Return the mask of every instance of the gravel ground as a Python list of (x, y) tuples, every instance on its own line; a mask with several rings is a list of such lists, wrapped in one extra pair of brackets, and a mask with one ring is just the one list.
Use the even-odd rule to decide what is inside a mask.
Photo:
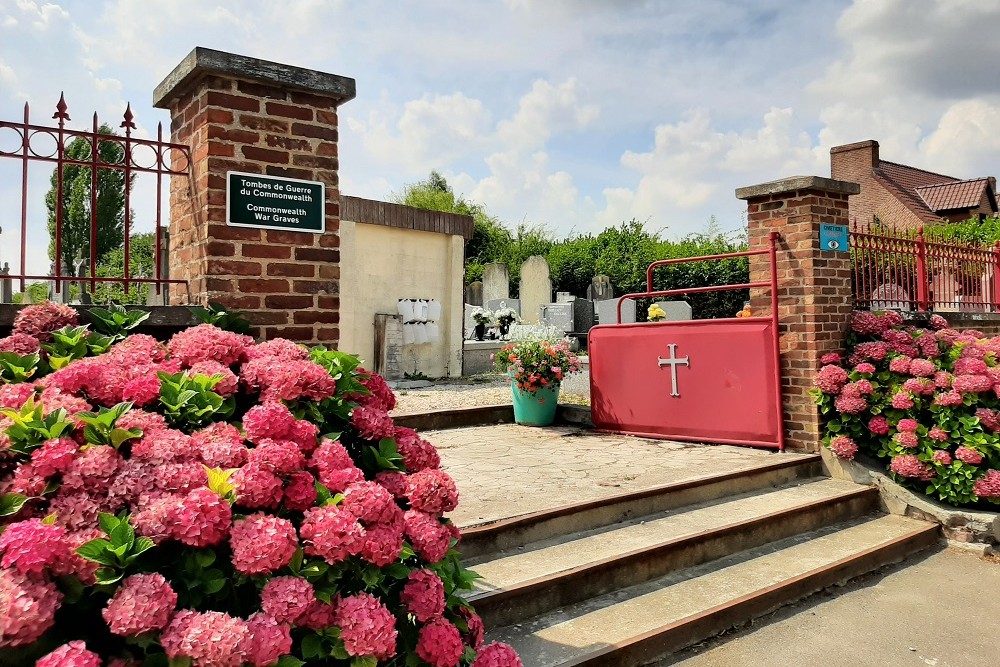
[[(502, 377), (495, 375), (476, 376), (436, 381), (433, 386), (416, 389), (396, 389), (397, 405), (393, 415), (420, 413), (435, 410), (493, 405), (511, 404), (512, 399), (510, 386)], [(586, 398), (579, 395), (560, 393), (560, 403), (587, 404)]]

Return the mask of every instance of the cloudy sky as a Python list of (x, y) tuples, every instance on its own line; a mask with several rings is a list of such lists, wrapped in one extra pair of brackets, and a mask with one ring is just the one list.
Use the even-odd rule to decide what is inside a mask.
[[(356, 78), (358, 97), (341, 108), (341, 185), (346, 194), (381, 199), (438, 169), (461, 195), (481, 203), (507, 223), (543, 224), (558, 235), (593, 231), (635, 217), (674, 236), (701, 230), (713, 214), (727, 230), (740, 228), (743, 210), (733, 188), (796, 174), (829, 175), (829, 147), (870, 138), (880, 141), (884, 158), (963, 177), (1000, 174), (1000, 0), (491, 0), (356, 0), (0, 0), (0, 119), (20, 119), (25, 100), (45, 119), (64, 89), (75, 127), (85, 127), (94, 109), (104, 118), (119, 119), (126, 100), (131, 102), (142, 132), (151, 133), (167, 114), (150, 106), (153, 88), (196, 44)], [(20, 164), (0, 158), (0, 262), (16, 260)], [(46, 265), (43, 198), (49, 168), (32, 173), (31, 210), (36, 232), (28, 236), (33, 265)], [(139, 228), (149, 228), (152, 211), (138, 206)], [(0, 150), (11, 142), (0, 133)], [(137, 198), (149, 198), (147, 185)]]

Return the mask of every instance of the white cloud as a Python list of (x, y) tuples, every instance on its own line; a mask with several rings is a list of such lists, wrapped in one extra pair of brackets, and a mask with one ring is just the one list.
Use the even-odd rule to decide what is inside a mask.
[(969, 177), (987, 175), (998, 175), (1000, 168), (997, 158), (1000, 153), (1000, 100), (994, 98), (990, 100), (984, 99), (967, 100), (955, 104), (944, 113), (936, 129), (921, 142), (920, 149), (940, 172), (959, 174)]

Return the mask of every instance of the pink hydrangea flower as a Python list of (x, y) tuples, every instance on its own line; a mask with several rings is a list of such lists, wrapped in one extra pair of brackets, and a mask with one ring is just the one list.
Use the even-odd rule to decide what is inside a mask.
[(916, 340), (916, 344), (921, 354), (929, 359), (939, 358), (941, 354), (939, 345), (937, 339), (931, 335), (922, 335)]
[(961, 375), (954, 378), (952, 384), (953, 390), (960, 393), (980, 393), (992, 390), (993, 386), (993, 380), (987, 375)]
[(911, 359), (904, 357), (894, 357), (889, 364), (889, 370), (896, 373), (903, 374), (909, 374), (911, 363)]
[(916, 420), (908, 418), (902, 418), (898, 423), (896, 428), (900, 431), (907, 431), (914, 432), (919, 428), (919, 424)]
[(918, 459), (917, 456), (910, 454), (905, 454), (899, 456), (893, 457), (890, 464), (890, 470), (894, 473), (902, 477), (926, 481), (934, 477), (935, 473), (925, 464)]
[(292, 428), (296, 420), (294, 416), (284, 404), (276, 401), (267, 401), (248, 410), (243, 419), (243, 426), (249, 440), (253, 442), (257, 442), (263, 439), (280, 439), (285, 437)]
[(938, 370), (936, 365), (933, 361), (918, 358), (911, 361), (909, 367), (909, 373), (915, 377), (932, 377)]
[(310, 465), (317, 474), (320, 482), (333, 493), (343, 492), (348, 486), (354, 483), (364, 481), (364, 476), (361, 470), (356, 467), (348, 452), (339, 442), (328, 439), (324, 439), (318, 448), (314, 451), (310, 460)]
[(172, 337), (167, 346), (172, 356), (181, 361), (184, 367), (188, 368), (202, 361), (215, 361), (227, 367), (240, 362), (246, 357), (246, 350), (255, 343), (251, 337), (228, 332), (209, 324), (203, 324), (183, 330)]
[(180, 503), (170, 521), (170, 534), (174, 539), (193, 547), (204, 547), (217, 545), (223, 541), (228, 535), (232, 518), (232, 513), (229, 503), (208, 488), (202, 487), (187, 494)]
[(399, 559), (404, 543), (404, 523), (402, 511), (397, 508), (398, 520), (388, 523), (377, 523), (366, 526), (360, 552), (360, 556), (366, 561), (380, 567), (385, 567), (395, 562)]
[(109, 602), (102, 614), (112, 633), (126, 637), (130, 637), (166, 628), (170, 622), (178, 599), (177, 595), (163, 576), (157, 572), (133, 575), (125, 579)]
[(255, 613), (247, 621), (249, 636), (243, 648), (243, 652), (247, 662), (256, 667), (267, 667), (274, 664), (282, 656), (289, 654), (292, 649), (292, 640), (290, 628), (261, 613)]
[(234, 568), (241, 573), (249, 575), (268, 574), (289, 564), (299, 544), (294, 525), (289, 520), (259, 513), (234, 522), (230, 532), (230, 545), (232, 549), (232, 560)]
[(359, 404), (368, 407), (372, 407), (387, 412), (392, 411), (396, 405), (396, 398), (391, 389), (382, 377), (374, 373), (358, 368), (360, 375), (359, 380), (371, 394), (355, 398)]
[(854, 367), (854, 371), (860, 374), (872, 374), (876, 372), (876, 367), (872, 364), (868, 362), (861, 362)]
[(848, 460), (852, 460), (858, 452), (858, 446), (849, 436), (837, 436), (831, 440), (830, 447), (831, 451), (837, 456), (842, 459)]
[(1000, 412), (986, 408), (980, 408), (976, 410), (975, 415), (983, 426), (987, 429), (993, 432), (1000, 432)]
[(957, 391), (953, 390), (941, 392), (935, 395), (934, 404), (941, 406), (948, 407), (962, 405), (964, 400), (961, 394)]
[(880, 341), (874, 341), (859, 344), (855, 347), (855, 351), (851, 358), (851, 363), (855, 364), (865, 360), (880, 361), (886, 358), (889, 351), (889, 347), (887, 343)]
[(940, 315), (936, 314), (932, 314), (929, 319), (929, 323), (933, 329), (938, 330), (944, 329), (948, 327), (948, 323), (946, 319)]
[(840, 394), (835, 400), (835, 407), (838, 412), (851, 415), (860, 413), (864, 411), (868, 408), (868, 403), (862, 396), (857, 387), (847, 386), (842, 389)]
[(158, 413), (148, 412), (138, 409), (132, 409), (124, 414), (116, 423), (117, 427), (125, 429), (138, 428), (146, 435), (154, 431), (167, 429), (165, 418)]
[(866, 379), (862, 379), (848, 385), (854, 391), (863, 396), (867, 396), (874, 393), (874, 388), (871, 382)]
[(934, 452), (932, 457), (932, 461), (937, 464), (947, 466), (953, 464), (953, 459), (950, 453), (944, 450), (938, 450)]
[(919, 440), (917, 435), (915, 432), (907, 431), (900, 431), (892, 438), (901, 446), (907, 448), (915, 448), (919, 446)]
[(35, 667), (101, 667), (102, 662), (100, 656), (93, 652), (89, 651), (83, 641), (76, 640), (63, 645), (36, 661)]
[(247, 357), (251, 360), (264, 357), (271, 357), (278, 360), (287, 361), (303, 360), (309, 358), (309, 352), (307, 348), (302, 345), (293, 342), (287, 339), (280, 338), (276, 338), (252, 346), (247, 349)]
[(949, 440), (949, 433), (937, 426), (933, 426), (928, 432), (928, 436), (929, 438), (938, 442), (945, 442)]
[(106, 493), (113, 479), (122, 465), (124, 460), (116, 450), (109, 446), (95, 446), (79, 453), (73, 460), (63, 474), (62, 485), (62, 490), (79, 490), (97, 494)]
[(833, 364), (836, 365), (842, 363), (842, 355), (837, 352), (830, 352), (821, 356), (820, 360), (820, 364), (823, 365)]
[(235, 468), (244, 465), (248, 458), (248, 451), (243, 441), (243, 437), (235, 426), (224, 422), (216, 422), (202, 430), (194, 432), (191, 436), (193, 447), (198, 450), (201, 461), (208, 467)]
[(885, 417), (881, 415), (878, 415), (869, 420), (868, 427), (871, 432), (876, 435), (887, 435), (890, 429), (890, 425)]
[(416, 652), (419, 657), (433, 667), (456, 667), (459, 662), (464, 651), (460, 633), (456, 626), (442, 618), (436, 618), (419, 629)]
[(435, 469), (440, 467), (440, 457), (433, 445), (418, 436), (416, 431), (407, 427), (396, 427), (394, 434), (400, 455), (403, 457), (406, 470), (411, 474), (426, 469)]
[(65, 539), (67, 530), (59, 526), (43, 524), (41, 519), (29, 519), (8, 525), (0, 537), (0, 565), (5, 568), (13, 568), (24, 574), (32, 574), (39, 575), (59, 561), (68, 557), (68, 546)]
[(248, 459), (251, 464), (256, 464), (279, 475), (288, 475), (305, 467), (305, 458), (302, 452), (296, 444), (288, 440), (274, 440), (267, 438), (263, 438), (258, 441), (257, 446), (249, 451)]
[(0, 600), (3, 604), (0, 616), (0, 648), (23, 646), (33, 643), (53, 625), (56, 611), (62, 599), (62, 595), (54, 585), (39, 578), (22, 574), (16, 570), (3, 568), (0, 572)]
[(991, 469), (985, 473), (987, 474), (975, 481), (973, 493), (980, 498), (1000, 498), (1000, 471)]
[(352, 412), (351, 418), (352, 424), (358, 431), (362, 439), (376, 442), (385, 438), (391, 438), (394, 434), (394, 426), (391, 418), (385, 411), (370, 407), (358, 406)]
[(898, 392), (892, 397), (891, 402), (893, 408), (906, 410), (912, 408), (914, 405), (914, 401), (909, 392), (901, 391), (903, 392)]
[(189, 610), (182, 610), (176, 614), (170, 624), (161, 636), (160, 641), (167, 656), (173, 659), (190, 658), (194, 667), (241, 667), (245, 657), (243, 649), (250, 637), (250, 630), (247, 622), (217, 611), (197, 612)]
[(405, 534), (410, 540), (415, 552), (428, 563), (436, 563), (443, 559), (449, 549), (452, 536), (447, 526), (443, 524), (433, 515), (410, 509), (405, 514)]
[(903, 389), (908, 392), (915, 395), (930, 396), (934, 394), (936, 387), (935, 383), (929, 378), (910, 378), (903, 383)]
[(298, 621), (298, 625), (316, 631), (333, 627), (336, 623), (336, 615), (337, 609), (334, 603), (326, 603), (319, 600), (314, 600), (309, 606), (307, 610)]
[(392, 495), (383, 487), (374, 482), (363, 481), (351, 484), (344, 492), (345, 497), (340, 507), (364, 523), (388, 522), (392, 520), (394, 512), (398, 515), (399, 509)]
[(970, 465), (978, 465), (982, 463), (984, 457), (978, 451), (972, 448), (964, 446), (959, 446), (955, 452), (955, 458)]
[(523, 664), (516, 652), (512, 647), (504, 643), (494, 642), (482, 649), (470, 667), (523, 667)]
[(67, 326), (76, 326), (78, 322), (77, 311), (66, 305), (47, 301), (42, 303), (25, 307), (16, 316), (13, 323), (13, 333), (25, 334), (31, 336), (40, 341), (45, 342), (52, 340), (51, 332), (55, 331)]
[(319, 428), (314, 424), (305, 420), (298, 420), (293, 425), (289, 432), (285, 437), (288, 440), (295, 443), (303, 453), (308, 456), (317, 448), (318, 444)]
[(885, 326), (876, 314), (869, 311), (856, 311), (852, 313), (851, 324), (851, 329), (855, 332), (862, 335), (875, 335), (880, 333), (885, 330)]
[(159, 378), (154, 375), (142, 375), (126, 382), (122, 389), (122, 396), (123, 400), (128, 401), (139, 407), (144, 407), (158, 400), (161, 387)]
[(375, 475), (375, 481), (386, 489), (397, 499), (402, 499), (406, 497), (407, 491), (407, 475), (403, 473), (395, 471), (381, 471)]
[(198, 456), (199, 452), (191, 437), (176, 429), (157, 429), (144, 434), (142, 438), (137, 441), (133, 441), (131, 454), (132, 458), (154, 464), (161, 464), (173, 462), (194, 462)]
[(19, 410), (29, 398), (34, 397), (36, 389), (33, 385), (26, 383), (18, 383), (16, 384), (4, 384), (0, 385), (0, 408), (5, 408)]
[(425, 569), (411, 571), (401, 594), (400, 600), (410, 613), (414, 615), (419, 622), (427, 622), (442, 615), (445, 608), (445, 591), (443, 583), (440, 577), (432, 571)]
[(459, 493), (456, 485), (451, 476), (441, 470), (429, 469), (410, 474), (407, 484), (407, 496), (413, 509), (432, 514), (437, 514), (453, 511), (458, 505)]
[(70, 438), (65, 437), (45, 441), (41, 447), (32, 452), (31, 459), (35, 474), (46, 478), (68, 470), (79, 448), (78, 444)]
[(307, 554), (321, 557), (330, 564), (335, 564), (360, 552), (364, 536), (364, 529), (353, 515), (333, 505), (306, 509), (300, 532)]
[(317, 497), (317, 490), (315, 486), (315, 478), (309, 473), (305, 471), (299, 471), (290, 475), (286, 483), (284, 494), (284, 504), (287, 509), (294, 511), (304, 511), (315, 504)]
[(282, 576), (273, 578), (267, 582), (261, 592), (261, 609), (270, 617), (280, 623), (297, 624), (310, 607), (316, 601), (314, 587), (306, 580), (300, 577), (290, 576)]
[(988, 373), (988, 365), (981, 359), (968, 357), (964, 357), (957, 360), (953, 366), (953, 372), (956, 376), (965, 375), (982, 375)]
[(393, 613), (377, 598), (365, 592), (342, 598), (336, 609), (336, 623), (341, 629), (341, 638), (348, 654), (352, 656), (374, 656), (380, 660), (387, 660), (395, 654), (397, 634)]
[(282, 480), (271, 470), (264, 467), (258, 463), (249, 463), (232, 474), (231, 481), (236, 487), (238, 505), (249, 508), (274, 508), (279, 506), (284, 492)]
[(32, 354), (40, 350), (40, 344), (38, 339), (28, 334), (19, 332), (16, 332), (5, 338), (0, 339), (0, 352), (9, 352), (23, 356)]
[(830, 394), (838, 394), (848, 380), (848, 374), (846, 370), (837, 365), (826, 365), (821, 368), (814, 378), (814, 383), (822, 392)]
[(465, 622), (468, 629), (463, 635), (464, 642), (469, 646), (478, 651), (481, 650), (484, 642), (485, 630), (484, 623), (477, 613), (468, 607), (463, 606), (458, 608), (458, 613)]

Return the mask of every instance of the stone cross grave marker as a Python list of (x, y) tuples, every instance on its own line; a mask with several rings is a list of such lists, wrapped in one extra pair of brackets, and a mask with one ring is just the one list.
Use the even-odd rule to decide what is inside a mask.
[(495, 300), (505, 300), (509, 298), (509, 273), (505, 264), (499, 263), (489, 263), (484, 266), (483, 271), (483, 303), (488, 303)]
[(606, 275), (597, 275), (592, 280), (591, 284), (587, 290), (587, 298), (592, 301), (600, 301), (614, 298), (614, 292), (610, 282), (610, 278)]
[(692, 319), (692, 310), (690, 304), (684, 301), (662, 301), (657, 303), (663, 310), (666, 314), (666, 321), (684, 321)]
[(522, 303), (521, 318), (525, 324), (533, 324), (539, 321), (540, 305), (552, 302), (552, 288), (549, 265), (543, 256), (531, 256), (521, 265), (519, 296)]
[(617, 299), (608, 299), (594, 302), (597, 313), (599, 324), (628, 324), (636, 322), (636, 302), (631, 299), (627, 300), (622, 303), (622, 321), (617, 323)]
[(483, 306), (483, 292), (484, 286), (482, 281), (476, 281), (471, 283), (466, 287), (465, 298), (465, 303), (475, 306)]
[(573, 303), (541, 304), (541, 323), (545, 326), (554, 328), (564, 333), (573, 331), (574, 324)]

